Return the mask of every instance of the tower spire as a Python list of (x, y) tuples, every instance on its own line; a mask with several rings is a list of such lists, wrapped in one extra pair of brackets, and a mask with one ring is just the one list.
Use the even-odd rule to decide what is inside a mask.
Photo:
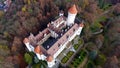
[(66, 26), (69, 26), (75, 23), (74, 22), (74, 21), (78, 11), (77, 11), (75, 3), (68, 11), (68, 15), (66, 24), (68, 25)]
[(77, 14), (78, 11), (77, 11), (75, 3), (68, 11), (72, 14)]

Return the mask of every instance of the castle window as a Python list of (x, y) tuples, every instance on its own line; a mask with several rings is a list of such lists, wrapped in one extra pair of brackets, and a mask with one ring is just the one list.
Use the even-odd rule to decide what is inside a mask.
[(75, 29), (75, 27), (73, 30), (74, 33)]
[(58, 43), (58, 47), (60, 47), (60, 43)]
[(69, 35), (66, 35), (67, 40), (69, 37)]

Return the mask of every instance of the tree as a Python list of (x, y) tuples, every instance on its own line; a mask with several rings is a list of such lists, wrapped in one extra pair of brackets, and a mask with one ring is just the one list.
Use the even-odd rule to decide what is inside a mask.
[(47, 62), (46, 61), (38, 60), (40, 61), (32, 66), (34, 68), (47, 68)]
[(30, 54), (26, 53), (25, 53), (24, 57), (26, 62), (29, 64), (31, 64), (33, 60), (33, 58)]
[(31, 68), (46, 68), (47, 66), (47, 62), (42, 60), (39, 60), (36, 55), (32, 52), (27, 52), (29, 53), (25, 53), (24, 57), (26, 62), (30, 65), (33, 67)]
[(23, 52), (22, 49), (23, 49), (22, 45), (21, 38), (18, 37), (14, 37), (14, 40), (12, 45), (11, 50), (14, 56), (15, 55)]
[(111, 56), (113, 57), (109, 57), (106, 62), (103, 68), (119, 68), (119, 67), (118, 63), (119, 65), (118, 58), (115, 56)]
[(79, 0), (78, 5), (83, 9), (87, 8), (85, 7), (89, 5), (89, 0)]
[(97, 49), (96, 45), (92, 42), (88, 42), (86, 45), (86, 49), (88, 50), (88, 52), (94, 51), (92, 50), (97, 50)]
[(119, 3), (115, 5), (115, 7), (114, 11), (113, 11), (115, 15), (120, 15), (120, 3)]
[(95, 60), (95, 64), (98, 65), (102, 65), (106, 62), (106, 58), (104, 54), (98, 54), (97, 58)]
[(0, 20), (4, 14), (4, 12), (2, 11), (0, 11)]
[(89, 55), (90, 59), (94, 60), (96, 57), (98, 53), (97, 50), (94, 50), (90, 52)]

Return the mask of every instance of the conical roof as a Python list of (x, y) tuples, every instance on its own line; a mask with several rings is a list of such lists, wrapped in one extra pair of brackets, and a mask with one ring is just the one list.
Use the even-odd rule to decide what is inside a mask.
[(29, 41), (28, 37), (27, 39), (26, 37), (23, 41), (24, 43), (28, 43)]
[(41, 55), (42, 54), (39, 44), (34, 50), (34, 52), (40, 54)]
[(80, 27), (84, 27), (84, 24), (82, 23), (81, 22)]
[(53, 59), (53, 57), (51, 56), (49, 56), (45, 59), (49, 62), (51, 62)]
[(68, 11), (72, 14), (76, 14), (78, 12), (76, 8), (76, 7), (75, 3)]

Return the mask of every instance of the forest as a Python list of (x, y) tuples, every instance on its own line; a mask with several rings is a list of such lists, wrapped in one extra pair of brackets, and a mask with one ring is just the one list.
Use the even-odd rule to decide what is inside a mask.
[[(78, 12), (77, 17), (79, 19), (83, 19), (85, 22), (85, 26), (82, 32), (82, 33), (81, 37), (84, 39), (86, 47), (91, 53), (94, 53), (93, 50), (97, 51), (97, 54), (95, 58), (91, 57), (91, 54), (90, 57), (89, 55), (90, 59), (96, 67), (97, 68), (119, 68), (120, 66), (120, 20), (120, 0), (10, 0), (12, 1), (9, 8), (8, 8), (6, 12), (5, 12), (2, 10), (0, 10), (0, 67), (5, 68), (24, 68), (28, 65), (25, 61), (24, 59), (24, 55), (26, 52), (27, 51), (25, 46), (23, 43), (23, 39), (28, 36), (32, 33), (35, 35), (47, 27), (47, 24), (51, 21), (55, 20), (61, 10), (64, 11), (64, 14), (67, 18), (68, 10), (73, 4), (76, 4)], [(100, 61), (102, 58), (98, 55), (102, 55), (101, 54), (105, 56), (105, 61)], [(0, 3), (4, 2), (6, 0), (0, 0)], [(96, 65), (96, 62), (100, 62), (98, 63)]]

